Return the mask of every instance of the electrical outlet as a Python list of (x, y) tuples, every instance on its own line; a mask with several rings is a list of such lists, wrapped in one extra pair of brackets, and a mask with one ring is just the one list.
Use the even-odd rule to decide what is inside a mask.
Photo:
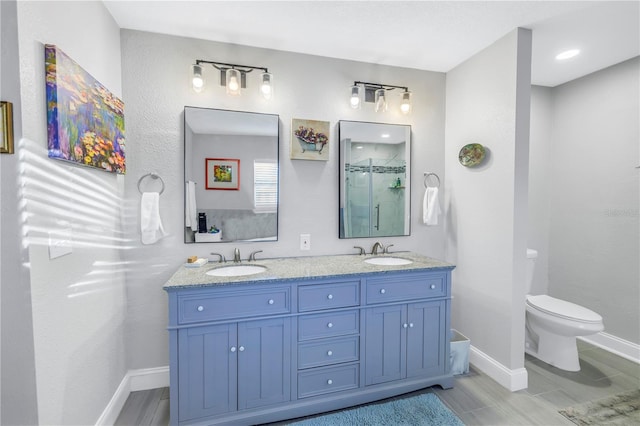
[(309, 250), (311, 249), (311, 245), (310, 234), (300, 234), (300, 250)]

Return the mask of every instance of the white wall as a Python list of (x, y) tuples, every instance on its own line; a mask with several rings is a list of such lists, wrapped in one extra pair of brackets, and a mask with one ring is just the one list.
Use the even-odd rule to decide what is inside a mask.
[[(126, 107), (128, 146), (126, 191), (127, 213), (125, 234), (134, 238), (133, 247), (127, 254), (131, 266), (127, 274), (129, 368), (142, 368), (168, 365), (168, 355), (166, 295), (161, 287), (188, 255), (207, 257), (211, 251), (222, 252), (228, 259), (237, 245), (245, 258), (251, 251), (261, 249), (266, 257), (355, 253), (354, 244), (372, 248), (374, 239), (338, 240), (338, 157), (336, 124), (340, 119), (412, 124), (412, 235), (408, 237), (382, 238), (384, 244), (394, 243), (397, 250), (411, 250), (438, 258), (444, 257), (443, 227), (421, 226), (422, 172), (433, 171), (443, 177), (444, 103), (445, 74), (319, 57), (127, 30), (121, 32), (122, 47), (123, 89)], [(279, 241), (272, 243), (183, 244), (183, 109), (184, 105), (280, 114), (280, 176)], [(264, 101), (258, 96), (256, 81), (249, 79), (247, 92), (237, 98), (227, 96), (217, 82), (217, 74), (210, 66), (205, 72), (208, 85), (199, 95), (190, 89), (190, 65), (197, 59), (254, 65), (268, 68), (275, 76), (276, 92), (271, 102)], [(406, 118), (392, 108), (384, 115), (377, 115), (369, 103), (361, 110), (352, 110), (348, 103), (349, 88), (355, 80), (408, 86), (414, 94), (413, 114)], [(139, 241), (139, 194), (136, 186), (137, 178), (151, 171), (159, 172), (166, 184), (166, 189), (160, 200), (162, 219), (169, 236), (154, 246), (142, 246)], [(290, 124), (292, 118), (331, 121), (330, 161), (289, 160)], [(300, 233), (311, 233), (311, 251), (299, 251)]]
[[(452, 325), (470, 338), (473, 346), (506, 368), (520, 375), (524, 364), (524, 281), (526, 250), (528, 149), (529, 129), (531, 34), (529, 30), (517, 29), (447, 73), (446, 140), (445, 144), (447, 237), (447, 260), (458, 265), (453, 274), (453, 288)], [(483, 144), (489, 152), (484, 164), (475, 168), (467, 168), (458, 163), (458, 151), (471, 141)]]
[(551, 295), (585, 306), (601, 314), (604, 320), (605, 332), (636, 344), (640, 344), (640, 254), (639, 171), (636, 167), (640, 164), (639, 142), (640, 92), (640, 60), (638, 57), (557, 87), (553, 89), (553, 142), (549, 151), (552, 184), (549, 191), (551, 206), (549, 244), (549, 291)]
[(13, 122), (16, 154), (0, 154), (0, 270), (1, 352), (1, 410), (0, 424), (6, 425), (21, 424), (37, 424), (38, 420), (34, 366), (35, 362), (34, 355), (31, 298), (29, 282), (28, 252), (22, 242), (22, 206), (20, 202), (20, 152), (19, 141), (22, 135), (21, 115), (17, 14), (17, 5), (15, 1), (0, 1), (1, 52), (0, 71), (0, 100), (12, 102), (14, 111)]
[[(33, 335), (35, 350), (35, 369), (39, 424), (94, 424), (113, 395), (126, 371), (124, 341), (125, 292), (122, 253), (126, 246), (120, 223), (124, 189), (123, 178), (98, 170), (73, 166), (47, 158), (47, 145), (44, 70), (44, 43), (55, 44), (116, 95), (121, 96), (121, 78), (119, 29), (101, 2), (17, 2), (23, 135), (20, 145), (20, 202), (26, 206), (26, 235), (22, 241), (28, 249), (33, 307)], [(66, 228), (71, 230), (72, 254), (50, 261), (48, 250), (49, 231), (59, 231)]]

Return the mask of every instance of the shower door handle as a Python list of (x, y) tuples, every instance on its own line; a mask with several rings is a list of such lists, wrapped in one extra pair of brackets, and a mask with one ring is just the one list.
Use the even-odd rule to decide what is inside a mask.
[(378, 203), (375, 208), (376, 210), (376, 222), (375, 229), (378, 230), (379, 230), (380, 214), (380, 204)]

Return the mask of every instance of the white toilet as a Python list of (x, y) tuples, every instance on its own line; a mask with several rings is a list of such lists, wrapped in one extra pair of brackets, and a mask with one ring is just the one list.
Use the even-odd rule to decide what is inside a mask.
[(568, 371), (579, 371), (580, 367), (577, 348), (576, 337), (594, 334), (604, 330), (602, 316), (582, 306), (545, 295), (530, 295), (535, 264), (538, 254), (536, 250), (527, 249), (526, 329), (525, 352), (555, 367)]

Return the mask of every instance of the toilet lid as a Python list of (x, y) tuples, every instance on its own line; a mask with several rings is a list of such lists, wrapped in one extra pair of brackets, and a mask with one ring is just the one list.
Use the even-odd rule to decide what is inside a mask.
[(532, 307), (548, 314), (577, 321), (592, 323), (597, 323), (602, 322), (602, 317), (598, 314), (582, 306), (563, 300), (554, 298), (547, 295), (529, 295), (527, 298), (527, 303)]

